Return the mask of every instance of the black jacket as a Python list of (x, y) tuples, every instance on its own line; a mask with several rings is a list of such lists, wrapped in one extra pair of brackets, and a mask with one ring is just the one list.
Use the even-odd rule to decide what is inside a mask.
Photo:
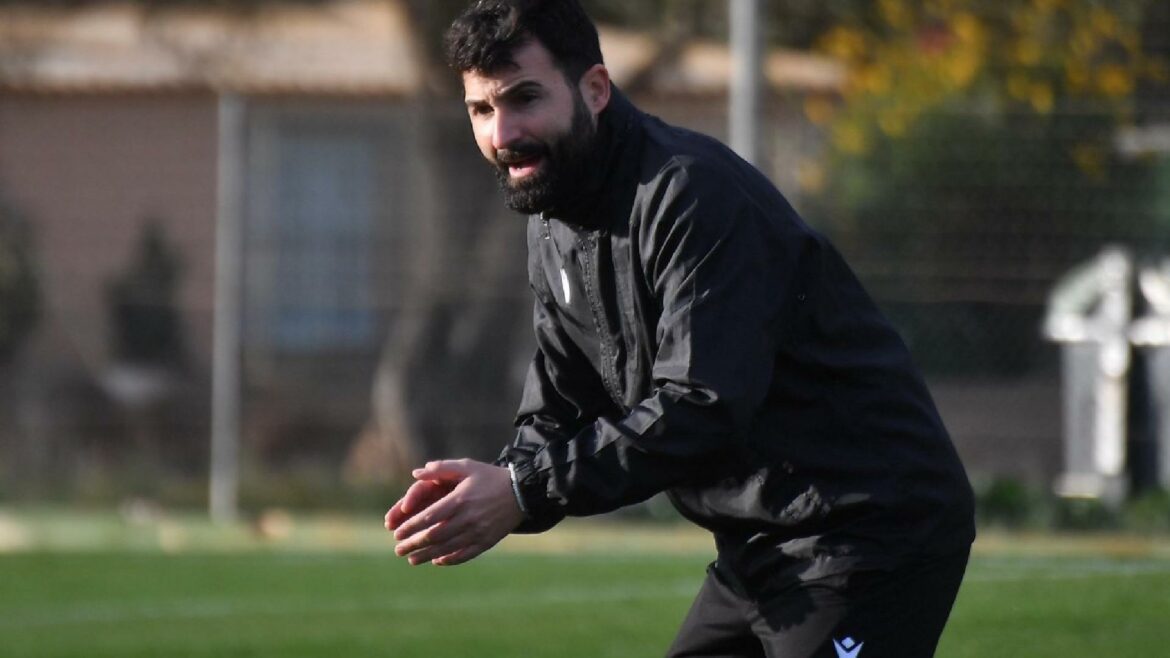
[(803, 222), (775, 187), (760, 173), (712, 138), (670, 126), (637, 110), (617, 91), (599, 121), (601, 148), (580, 198), (565, 208), (528, 219), (529, 276), (535, 299), (537, 352), (530, 367), (517, 419), (518, 435), (498, 461), (514, 464), (522, 498), (531, 515), (519, 531), (541, 531), (569, 515), (592, 515), (636, 503), (664, 490), (683, 515), (715, 533), (719, 568), (751, 590), (856, 568), (886, 568), (914, 556), (945, 553), (967, 547), (974, 538), (972, 493), (967, 478), (930, 397), (903, 344), (832, 246)]

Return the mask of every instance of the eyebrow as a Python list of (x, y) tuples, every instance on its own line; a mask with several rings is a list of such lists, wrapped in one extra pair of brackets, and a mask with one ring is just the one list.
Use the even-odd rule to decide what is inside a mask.
[[(533, 80), (524, 80), (503, 89), (496, 94), (496, 98), (505, 100), (518, 95), (527, 91), (544, 91), (544, 86), (540, 82)], [(487, 99), (469, 98), (464, 100), (466, 106), (471, 107), (485, 103)]]

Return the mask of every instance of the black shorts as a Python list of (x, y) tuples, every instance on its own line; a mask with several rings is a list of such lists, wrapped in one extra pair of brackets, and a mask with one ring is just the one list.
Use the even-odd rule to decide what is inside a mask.
[(737, 594), (711, 569), (669, 652), (667, 658), (928, 658), (933, 656), (965, 572), (970, 550), (945, 556), (929, 558), (890, 570), (863, 570), (801, 583), (767, 600), (756, 600)]

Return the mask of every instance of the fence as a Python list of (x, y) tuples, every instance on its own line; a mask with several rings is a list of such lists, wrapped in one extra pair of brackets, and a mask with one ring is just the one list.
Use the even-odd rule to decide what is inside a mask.
[[(458, 454), (489, 458), (505, 443), (531, 346), (523, 221), (500, 207), (491, 173), (479, 162), (456, 96), (374, 94), (259, 94), (248, 98), (242, 394), (245, 504), (350, 504), (394, 486), (393, 477), (421, 458)], [(146, 93), (26, 93), (9, 90), (0, 94), (0, 456), (0, 498), (116, 499), (132, 494), (197, 505), (206, 489), (214, 265), (216, 97), (206, 91), (156, 90)], [(1114, 104), (1062, 101), (1045, 111), (990, 111), (980, 98), (960, 98), (918, 115), (909, 128), (863, 152), (841, 152), (836, 127), (817, 108), (848, 103), (834, 92), (773, 92), (765, 109), (765, 168), (813, 225), (831, 236), (905, 337), (930, 380), (964, 457), (976, 475), (1006, 473), (1044, 484), (1059, 467), (1059, 365), (1056, 348), (1040, 338), (1048, 292), (1061, 275), (1111, 242), (1127, 245), (1146, 261), (1170, 252), (1170, 156), (1157, 148), (1159, 126), (1170, 119), (1165, 85), (1136, 89), (1121, 121)], [(679, 124), (722, 134), (725, 100), (720, 94), (665, 95), (645, 88), (632, 94), (640, 105)], [(1166, 19), (1154, 17), (1147, 42), (1165, 50)]]

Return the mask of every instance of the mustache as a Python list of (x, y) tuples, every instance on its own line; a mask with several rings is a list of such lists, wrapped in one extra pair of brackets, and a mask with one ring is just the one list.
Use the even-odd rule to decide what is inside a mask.
[(548, 148), (542, 144), (532, 142), (528, 143), (519, 143), (504, 149), (500, 149), (496, 151), (496, 160), (498, 164), (505, 167), (525, 161), (537, 156), (545, 156), (548, 152)]

